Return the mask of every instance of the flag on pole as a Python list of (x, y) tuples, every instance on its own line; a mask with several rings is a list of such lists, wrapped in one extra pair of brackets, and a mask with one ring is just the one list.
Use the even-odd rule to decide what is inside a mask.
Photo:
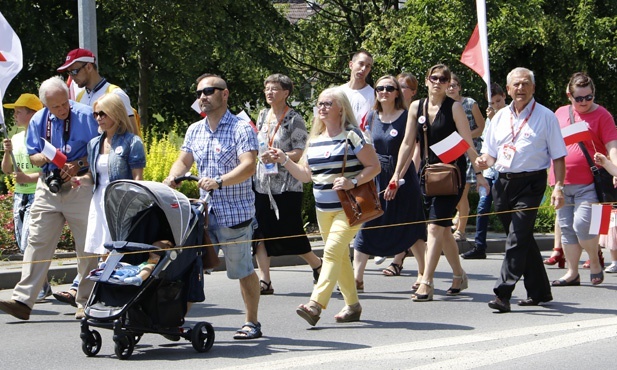
[(439, 158), (443, 163), (449, 163), (455, 160), (465, 153), (470, 146), (456, 131), (444, 139), (435, 144), (430, 146), (430, 148)]
[(592, 136), (590, 132), (586, 122), (580, 122), (573, 124), (569, 125), (561, 129), (561, 132), (566, 146), (580, 142), (584, 141), (588, 141), (592, 140)]
[(608, 234), (611, 217), (612, 205), (596, 204), (592, 204), (592, 210), (591, 217), (589, 234), (594, 235), (606, 235)]
[(480, 75), (487, 85), (488, 98), (489, 102), (491, 98), (490, 89), (490, 75), (488, 53), (487, 26), (486, 19), (486, 5), (485, 0), (476, 0), (476, 5), (478, 22), (461, 56), (460, 61), (479, 75)]
[(249, 124), (253, 129), (255, 133), (259, 132), (256, 126), (252, 121), (248, 115), (243, 109), (241, 112), (236, 115), (237, 118), (242, 121), (249, 123)]
[[(23, 59), (21, 43), (19, 38), (0, 11), (0, 40), (0, 103), (2, 102), (8, 86), (12, 80), (19, 72), (23, 66)], [(4, 123), (3, 112), (0, 108), (0, 123)]]
[(63, 167), (67, 160), (66, 155), (56, 148), (50, 143), (46, 139), (41, 138), (45, 144), (42, 152), (45, 156), (47, 158), (55, 165), (59, 168)]

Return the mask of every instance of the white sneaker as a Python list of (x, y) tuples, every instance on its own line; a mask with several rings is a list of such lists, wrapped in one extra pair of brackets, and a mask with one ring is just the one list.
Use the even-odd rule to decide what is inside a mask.
[(379, 265), (383, 263), (387, 258), (388, 257), (382, 256), (375, 256), (374, 259), (374, 263), (377, 265)]
[(608, 273), (617, 273), (617, 262), (612, 262), (612, 264), (607, 267), (606, 266), (605, 272)]

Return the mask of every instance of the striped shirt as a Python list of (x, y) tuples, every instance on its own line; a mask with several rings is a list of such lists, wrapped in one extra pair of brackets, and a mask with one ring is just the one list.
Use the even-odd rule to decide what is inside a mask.
[(345, 131), (334, 137), (323, 135), (310, 139), (306, 155), (308, 165), (312, 173), (313, 189), (313, 193), (315, 198), (316, 208), (321, 211), (341, 211), (342, 207), (336, 192), (332, 188), (334, 180), (341, 176), (343, 161), (345, 150), (345, 143), (349, 143), (345, 173), (345, 177), (352, 178), (358, 175), (364, 168), (356, 155), (363, 147), (365, 143), (362, 133), (357, 127), (350, 131)]
[[(239, 156), (244, 153), (258, 150), (257, 137), (249, 124), (239, 120), (227, 110), (225, 114), (221, 119), (215, 131), (211, 131), (207, 118), (192, 124), (188, 129), (181, 150), (192, 154), (199, 172), (199, 177), (215, 178), (231, 171), (240, 164)], [(213, 192), (210, 204), (210, 208), (215, 214), (220, 225), (230, 227), (241, 223), (255, 217), (255, 196), (251, 186), (251, 176), (242, 183), (230, 186), (226, 186)], [(200, 188), (201, 198), (206, 197), (206, 191)]]

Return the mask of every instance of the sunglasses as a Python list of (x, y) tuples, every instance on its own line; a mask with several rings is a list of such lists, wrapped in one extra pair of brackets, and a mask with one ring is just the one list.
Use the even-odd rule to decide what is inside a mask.
[(449, 80), (448, 78), (444, 76), (430, 75), (428, 79), (432, 82), (435, 83), (439, 82), (441, 84), (445, 84), (449, 82)]
[(76, 69), (71, 70), (67, 70), (67, 74), (69, 74), (71, 76), (76, 76), (80, 71), (82, 69), (87, 65), (85, 64), (80, 67)]
[(315, 105), (319, 108), (323, 108), (321, 107), (328, 109), (332, 107), (333, 103), (332, 101), (323, 101), (319, 102)]
[(224, 90), (224, 88), (216, 87), (206, 87), (204, 88), (195, 92), (196, 94), (197, 99), (201, 98), (202, 94), (205, 96), (210, 96), (214, 94), (216, 90)]
[(592, 94), (588, 94), (590, 95), (583, 96), (573, 97), (574, 100), (579, 103), (583, 102), (584, 100), (588, 101), (592, 101), (594, 99), (594, 95)]
[(397, 90), (397, 88), (393, 86), (389, 85), (385, 85), (387, 86), (378, 86), (374, 89), (379, 92), (383, 92), (385, 90), (386, 92), (390, 92), (390, 93), (396, 90)]
[(98, 112), (94, 111), (93, 114), (94, 118), (96, 119), (100, 117), (102, 119), (106, 117), (107, 117), (107, 115), (104, 111), (100, 111)]

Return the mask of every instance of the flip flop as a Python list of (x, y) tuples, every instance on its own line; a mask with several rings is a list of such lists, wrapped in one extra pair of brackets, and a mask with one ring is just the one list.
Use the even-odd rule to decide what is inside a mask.
[[(71, 294), (70, 291), (60, 291), (58, 292), (54, 292), (53, 295), (55, 299), (63, 303), (67, 303), (74, 307), (78, 307), (77, 306), (75, 298), (75, 295)], [(71, 291), (75, 291), (72, 288)]]
[(238, 340), (255, 339), (260, 338), (262, 335), (261, 329), (261, 325), (258, 321), (256, 324), (251, 322), (247, 322), (243, 324), (241, 329), (236, 331), (236, 333), (232, 338)]

